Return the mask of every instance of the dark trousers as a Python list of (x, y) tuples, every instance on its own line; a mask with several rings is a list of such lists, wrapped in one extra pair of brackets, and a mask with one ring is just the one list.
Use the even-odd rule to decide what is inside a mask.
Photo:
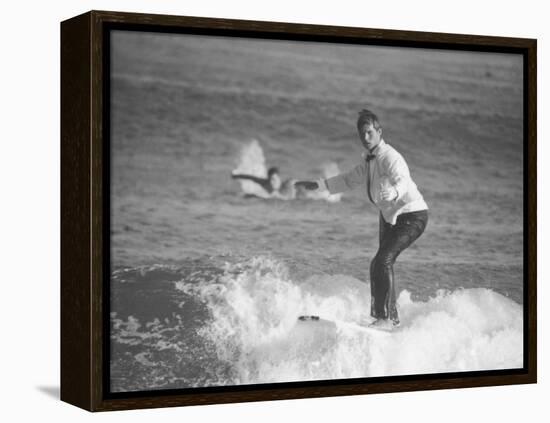
[(396, 259), (402, 251), (409, 247), (425, 230), (428, 220), (428, 214), (427, 210), (405, 213), (398, 216), (395, 225), (388, 224), (380, 213), (379, 220), (379, 248), (370, 265), (371, 295), (371, 316), (378, 319), (390, 319), (398, 324), (399, 320), (396, 304), (396, 292), (393, 268)]

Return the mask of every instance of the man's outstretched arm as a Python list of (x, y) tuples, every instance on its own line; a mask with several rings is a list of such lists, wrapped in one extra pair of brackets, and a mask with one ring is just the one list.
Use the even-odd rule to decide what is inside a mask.
[(331, 194), (335, 194), (345, 192), (356, 188), (356, 187), (364, 185), (366, 180), (366, 170), (367, 172), (366, 162), (362, 162), (349, 171), (324, 180), (326, 187)]
[(347, 191), (355, 188), (365, 183), (366, 173), (366, 163), (361, 163), (348, 172), (326, 179), (322, 178), (316, 181), (299, 181), (295, 183), (295, 187), (302, 187), (307, 190), (328, 190), (330, 194), (335, 194)]

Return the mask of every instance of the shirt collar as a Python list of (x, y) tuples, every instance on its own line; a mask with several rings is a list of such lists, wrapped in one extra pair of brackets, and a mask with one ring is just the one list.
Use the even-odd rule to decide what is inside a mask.
[(384, 140), (382, 138), (379, 143), (377, 145), (373, 150), (368, 152), (370, 154), (378, 155), (384, 148), (386, 144)]
[(387, 145), (383, 139), (382, 138), (375, 148), (371, 151), (368, 150), (362, 153), (363, 158), (366, 159), (370, 155), (378, 156), (385, 149)]

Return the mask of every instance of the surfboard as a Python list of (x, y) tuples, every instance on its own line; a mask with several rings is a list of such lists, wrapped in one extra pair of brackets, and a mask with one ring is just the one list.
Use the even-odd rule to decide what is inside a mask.
[(355, 331), (376, 336), (381, 336), (385, 337), (391, 335), (391, 331), (367, 326), (354, 322), (350, 321), (334, 320), (322, 318), (317, 315), (301, 315), (297, 318), (300, 325), (310, 325), (311, 329), (315, 330), (320, 327), (335, 326), (337, 329), (351, 331)]

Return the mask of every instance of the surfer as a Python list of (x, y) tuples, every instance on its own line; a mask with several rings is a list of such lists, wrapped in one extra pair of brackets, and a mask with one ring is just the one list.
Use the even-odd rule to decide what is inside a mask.
[(396, 292), (393, 265), (400, 253), (411, 245), (425, 230), (428, 220), (428, 207), (411, 177), (407, 164), (402, 155), (382, 139), (382, 128), (377, 117), (372, 111), (364, 109), (359, 112), (357, 128), (361, 144), (366, 150), (362, 155), (361, 162), (349, 171), (327, 179), (323, 178), (316, 181), (299, 181), (295, 183), (296, 188), (318, 191), (328, 190), (332, 194), (340, 193), (361, 186), (365, 188), (369, 201), (375, 205), (379, 211), (379, 249), (370, 264), (371, 296), (371, 315), (375, 320), (370, 326), (375, 328), (390, 329), (400, 324), (396, 302)]

